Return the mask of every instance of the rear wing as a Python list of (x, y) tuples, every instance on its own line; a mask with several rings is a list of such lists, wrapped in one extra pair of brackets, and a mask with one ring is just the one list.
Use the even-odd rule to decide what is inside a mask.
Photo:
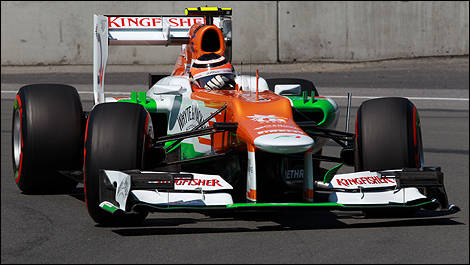
[(186, 16), (179, 16), (167, 15), (153, 16), (141, 15), (137, 16), (131, 15), (94, 15), (94, 25), (93, 44), (94, 48), (93, 67), (93, 80), (94, 98), (95, 104), (104, 103), (104, 79), (108, 54), (108, 45), (185, 45), (189, 43), (189, 39), (188, 34), (191, 26), (197, 23), (210, 24), (214, 24), (222, 30), (226, 44), (226, 49), (231, 55), (231, 42), (232, 36), (231, 17), (231, 9), (227, 8), (207, 7), (201, 7), (199, 8), (186, 8)]

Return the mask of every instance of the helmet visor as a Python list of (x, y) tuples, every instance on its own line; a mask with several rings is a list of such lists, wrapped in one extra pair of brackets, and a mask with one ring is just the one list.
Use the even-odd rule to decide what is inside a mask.
[[(234, 85), (234, 74), (230, 74), (226, 73), (227, 74), (216, 74), (219, 75), (226, 77), (229, 81), (227, 81), (223, 87), (222, 87), (218, 89), (224, 90), (228, 89), (232, 89), (235, 87), (230, 86), (230, 84)], [(207, 83), (213, 78), (217, 75), (212, 75), (210, 76), (202, 77), (196, 80), (196, 82), (200, 88), (206, 88)]]

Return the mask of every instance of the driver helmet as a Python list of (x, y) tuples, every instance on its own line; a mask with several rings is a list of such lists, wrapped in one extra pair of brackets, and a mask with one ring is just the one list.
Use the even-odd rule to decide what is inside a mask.
[(213, 53), (208, 53), (210, 54), (205, 54), (194, 60), (193, 59), (192, 65), (190, 71), (190, 76), (195, 84), (200, 88), (211, 90), (215, 90), (234, 89), (235, 83), (234, 79), (235, 75), (233, 67), (229, 61), (223, 56)]

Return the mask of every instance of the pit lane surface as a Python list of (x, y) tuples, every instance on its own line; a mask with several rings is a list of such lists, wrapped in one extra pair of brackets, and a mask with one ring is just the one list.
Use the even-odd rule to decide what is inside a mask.
[[(1, 263), (8, 263), (469, 263), (469, 257), (469, 198), (469, 106), (468, 58), (395, 61), (347, 66), (336, 69), (301, 68), (296, 71), (277, 67), (284, 77), (299, 77), (313, 80), (321, 95), (332, 95), (341, 107), (341, 116), (337, 128), (342, 130), (345, 126), (346, 91), (351, 91), (354, 95), (350, 128), (352, 128), (356, 110), (361, 102), (371, 96), (400, 96), (411, 97), (418, 108), (422, 124), (425, 164), (442, 166), (449, 201), (461, 207), (463, 211), (450, 216), (428, 216), (424, 213), (412, 218), (364, 219), (360, 212), (320, 212), (298, 211), (290, 213), (246, 214), (214, 216), (192, 213), (157, 213), (149, 215), (144, 224), (137, 227), (100, 227), (95, 225), (85, 209), (82, 186), (73, 194), (45, 195), (23, 195), (16, 186), (12, 177), (10, 141), (11, 114), (14, 94), (7, 91), (15, 91), (24, 84), (47, 82), (66, 83), (78, 87), (86, 111), (92, 107), (92, 75), (87, 71), (83, 73), (32, 73), (22, 70), (2, 70), (1, 125)], [(128, 91), (128, 87), (139, 90), (145, 90), (146, 72), (108, 73), (106, 77), (106, 91), (115, 92)], [(325, 148), (325, 155), (338, 155), (339, 148), (332, 143)], [(265, 72), (264, 77), (280, 76), (274, 68)], [(448, 100), (433, 100), (440, 97)]]

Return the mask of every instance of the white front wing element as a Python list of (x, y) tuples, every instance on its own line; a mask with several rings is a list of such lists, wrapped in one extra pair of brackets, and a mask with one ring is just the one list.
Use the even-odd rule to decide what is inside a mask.
[(335, 192), (329, 195), (329, 202), (339, 203), (345, 205), (377, 205), (400, 204), (404, 204), (418, 199), (422, 199), (427, 198), (419, 192), (417, 188), (402, 188), (397, 190), (372, 191), (362, 190), (358, 192)]
[[(174, 180), (174, 191), (142, 190), (131, 190), (131, 176), (121, 171), (109, 170), (104, 170), (109, 182), (116, 185), (115, 200), (119, 203), (118, 208), (125, 211), (126, 202), (129, 195), (134, 195), (139, 201), (160, 206), (216, 206), (218, 205), (223, 206), (234, 203), (232, 197), (229, 193), (223, 192), (214, 192), (217, 191), (226, 191), (234, 188), (219, 175), (212, 175), (182, 172), (179, 174), (189, 174), (193, 175), (193, 179)], [(142, 174), (162, 173), (166, 173), (164, 172), (141, 171)], [(160, 182), (157, 180), (147, 179), (148, 184)]]
[(119, 209), (126, 211), (125, 210), (126, 202), (128, 197), (131, 186), (131, 182), (130, 175), (124, 173), (119, 171), (105, 170), (105, 173), (108, 178), (108, 179), (112, 184), (116, 183), (116, 190), (115, 199), (118, 203), (119, 205)]
[(228, 204), (233, 204), (233, 201), (231, 195), (227, 193), (215, 193), (193, 192), (189, 193), (173, 192), (163, 192), (144, 190), (134, 190), (130, 192), (140, 201), (146, 203), (153, 204), (157, 206), (224, 206)]
[(427, 198), (419, 192), (417, 188), (410, 187), (408, 188), (397, 188), (396, 180), (387, 175), (387, 178), (382, 177), (379, 172), (363, 171), (361, 172), (357, 172), (345, 174), (339, 174), (334, 176), (329, 184), (329, 189), (341, 190), (345, 191), (337, 191), (329, 195), (329, 202), (339, 203), (345, 205), (377, 205), (402, 204), (419, 199)]

